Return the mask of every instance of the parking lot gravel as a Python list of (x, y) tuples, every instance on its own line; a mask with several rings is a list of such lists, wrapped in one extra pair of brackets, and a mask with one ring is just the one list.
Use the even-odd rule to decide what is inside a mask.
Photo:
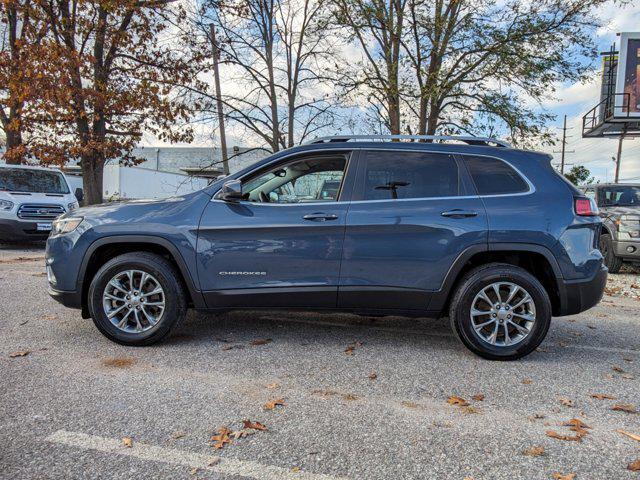
[(640, 457), (640, 413), (640, 367), (640, 299), (631, 294), (640, 280), (634, 272), (613, 276), (601, 305), (580, 315), (554, 319), (547, 339), (536, 352), (516, 362), (490, 362), (472, 355), (451, 335), (447, 320), (359, 317), (351, 315), (247, 311), (213, 315), (192, 311), (167, 342), (144, 348), (123, 347), (108, 341), (77, 311), (66, 309), (48, 297), (42, 246), (0, 246), (0, 479), (154, 478), (277, 479), (325, 480), (348, 479), (640, 479), (640, 471), (629, 470)]

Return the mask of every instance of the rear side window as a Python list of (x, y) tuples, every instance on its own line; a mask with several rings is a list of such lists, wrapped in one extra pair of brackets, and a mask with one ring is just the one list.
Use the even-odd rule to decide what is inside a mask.
[(369, 151), (364, 154), (365, 169), (361, 194), (362, 200), (385, 200), (456, 196), (460, 195), (459, 176), (458, 167), (455, 160), (451, 155), (431, 153), (392, 151)]
[(528, 191), (529, 188), (527, 184), (515, 170), (505, 162), (495, 158), (476, 156), (465, 156), (464, 158), (477, 189), (479, 195), (494, 195), (520, 193)]

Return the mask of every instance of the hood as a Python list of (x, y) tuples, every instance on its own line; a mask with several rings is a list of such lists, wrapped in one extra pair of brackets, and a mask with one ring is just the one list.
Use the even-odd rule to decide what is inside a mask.
[(69, 203), (77, 201), (72, 193), (62, 194), (29, 193), (25, 192), (15, 192), (0, 190), (0, 198), (3, 199), (8, 200), (16, 204), (34, 203), (41, 204), (63, 205), (66, 210), (68, 202)]

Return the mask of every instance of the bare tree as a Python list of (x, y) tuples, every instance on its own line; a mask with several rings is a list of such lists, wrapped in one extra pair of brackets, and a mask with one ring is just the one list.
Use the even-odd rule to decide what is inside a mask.
[[(333, 123), (328, 82), (330, 76), (324, 72), (331, 53), (330, 44), (324, 35), (318, 22), (323, 5), (322, 0), (250, 0), (221, 4), (216, 1), (205, 4), (196, 23), (204, 32), (207, 24), (214, 23), (218, 32), (222, 63), (227, 81), (222, 95), (227, 118), (232, 125), (239, 126), (260, 139), (273, 151), (292, 146), (310, 137)], [(214, 110), (212, 94), (208, 90), (200, 92), (205, 112)]]

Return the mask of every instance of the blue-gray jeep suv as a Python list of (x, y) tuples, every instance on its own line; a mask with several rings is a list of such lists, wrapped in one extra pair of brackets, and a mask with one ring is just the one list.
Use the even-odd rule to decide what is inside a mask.
[(236, 309), (293, 309), (436, 317), (448, 314), (454, 332), (469, 349), (485, 358), (507, 360), (525, 356), (543, 342), (553, 316), (575, 314), (596, 305), (602, 296), (607, 274), (598, 245), (601, 223), (595, 204), (553, 171), (549, 155), (514, 149), (496, 140), (466, 137), (399, 138), (379, 137), (332, 137), (277, 153), (196, 193), (164, 200), (112, 203), (79, 209), (56, 220), (47, 243), (46, 260), (51, 295), (66, 306), (81, 309), (110, 340), (127, 345), (147, 345), (161, 340), (184, 318), (188, 307), (217, 311)]

